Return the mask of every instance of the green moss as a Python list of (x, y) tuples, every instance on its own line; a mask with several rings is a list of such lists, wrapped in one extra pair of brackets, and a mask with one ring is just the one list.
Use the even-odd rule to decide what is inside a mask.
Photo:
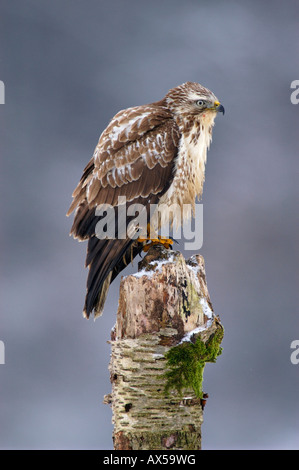
[(177, 390), (180, 395), (184, 389), (192, 389), (198, 398), (202, 398), (203, 393), (202, 388), (204, 366), (206, 362), (216, 362), (217, 357), (221, 354), (222, 350), (220, 346), (223, 336), (223, 328), (218, 328), (205, 344), (198, 336), (195, 343), (189, 342), (184, 342), (179, 345), (172, 348), (166, 353), (167, 364), (168, 370), (165, 375), (166, 381), (165, 391), (168, 392), (173, 389)]

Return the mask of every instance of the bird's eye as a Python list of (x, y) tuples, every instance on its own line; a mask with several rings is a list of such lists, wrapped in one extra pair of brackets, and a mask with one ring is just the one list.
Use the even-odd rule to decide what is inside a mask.
[(203, 106), (205, 103), (205, 101), (203, 100), (200, 100), (196, 101), (196, 104), (199, 106)]

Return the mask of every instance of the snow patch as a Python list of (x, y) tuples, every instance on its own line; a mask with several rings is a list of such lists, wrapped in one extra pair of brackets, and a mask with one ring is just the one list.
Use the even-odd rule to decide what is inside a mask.
[(172, 255), (167, 258), (168, 259), (158, 261), (154, 260), (148, 263), (148, 266), (152, 266), (154, 268), (149, 270), (147, 269), (142, 269), (142, 270), (138, 272), (133, 274), (133, 276), (139, 278), (143, 276), (152, 277), (154, 273), (158, 272), (162, 272), (162, 266), (166, 264), (171, 263), (174, 261), (173, 255)]
[(210, 325), (207, 324), (211, 321), (209, 321), (203, 326), (201, 326), (196, 328), (185, 334), (183, 338), (181, 340), (179, 344), (181, 344), (184, 342), (189, 342), (191, 341), (191, 337), (195, 334), (197, 334), (203, 331), (209, 327)]
[(153, 276), (154, 272), (155, 271), (147, 270), (144, 269), (136, 273), (132, 274), (133, 277), (140, 278), (144, 276), (151, 277)]
[(184, 335), (179, 344), (183, 343), (184, 342), (190, 342), (193, 335), (197, 334), (207, 329), (212, 326), (213, 320), (213, 312), (210, 307), (206, 299), (201, 297), (200, 301), (203, 311), (204, 315), (209, 318), (208, 319), (204, 325), (197, 327)]
[(213, 312), (210, 307), (206, 299), (204, 297), (200, 299), (200, 303), (202, 307), (204, 315), (210, 319), (214, 318), (213, 317)]

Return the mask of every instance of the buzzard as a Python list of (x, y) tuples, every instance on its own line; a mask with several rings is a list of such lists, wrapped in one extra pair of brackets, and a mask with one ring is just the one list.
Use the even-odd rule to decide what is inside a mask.
[[(141, 203), (147, 214), (147, 221), (151, 220), (149, 208), (153, 205), (167, 207), (173, 205), (182, 209), (187, 204), (194, 207), (196, 197), (200, 197), (203, 189), (207, 151), (211, 142), (214, 120), (218, 112), (224, 113), (224, 108), (212, 92), (198, 83), (187, 82), (170, 90), (162, 100), (149, 104), (122, 110), (115, 115), (100, 137), (92, 158), (84, 169), (83, 174), (73, 194), (73, 200), (67, 215), (76, 210), (70, 234), (81, 241), (88, 240), (86, 265), (89, 269), (87, 283), (87, 289), (83, 314), (88, 319), (93, 312), (95, 317), (101, 315), (110, 284), (132, 259), (144, 249), (147, 238), (127, 236), (117, 236), (124, 227), (120, 227), (115, 215), (116, 231), (115, 238), (98, 238), (96, 231), (97, 222), (104, 216), (97, 213), (98, 207), (114, 207), (116, 212), (120, 210), (120, 200), (126, 209)], [(127, 216), (123, 222), (126, 229), (132, 221), (133, 216)], [(168, 248), (172, 240), (166, 240)]]

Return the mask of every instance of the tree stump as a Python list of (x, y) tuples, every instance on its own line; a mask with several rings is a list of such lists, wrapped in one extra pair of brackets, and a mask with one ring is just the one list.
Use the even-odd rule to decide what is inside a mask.
[(214, 314), (207, 287), (204, 260), (201, 255), (195, 255), (186, 261), (180, 252), (165, 249), (162, 245), (154, 245), (138, 266), (138, 273), (121, 278), (119, 304), (116, 323), (111, 334), (111, 358), (109, 367), (113, 392), (104, 399), (111, 404), (114, 424), (113, 440), (115, 450), (159, 450), (172, 449), (197, 450), (201, 449), (201, 425), (203, 421), (203, 410), (207, 395), (202, 392), (203, 369), (206, 362), (214, 362), (221, 351), (220, 345), (223, 335), (223, 328), (218, 317)]

